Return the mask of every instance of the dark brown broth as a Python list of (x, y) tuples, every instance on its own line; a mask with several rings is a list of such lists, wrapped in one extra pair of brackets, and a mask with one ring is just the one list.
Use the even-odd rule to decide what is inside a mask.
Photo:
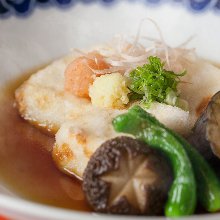
[[(19, 84), (15, 81), (13, 84), (9, 85), (5, 89), (1, 91), (0, 100), (0, 180), (11, 192), (23, 198), (33, 201), (54, 206), (72, 209), (76, 210), (89, 211), (89, 207), (86, 202), (81, 187), (81, 183), (73, 177), (70, 177), (64, 174), (56, 168), (51, 156), (51, 150), (54, 143), (54, 138), (48, 136), (29, 124), (20, 117), (14, 104), (14, 93), (15, 89)], [(25, 79), (19, 80), (20, 84)]]

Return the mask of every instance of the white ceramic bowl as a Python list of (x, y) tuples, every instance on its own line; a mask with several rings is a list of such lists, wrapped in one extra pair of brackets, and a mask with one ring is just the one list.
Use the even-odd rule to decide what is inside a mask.
[[(220, 45), (219, 41), (220, 37), (220, 8), (219, 10), (220, 0), (214, 0), (192, 1), (187, 0), (159, 1), (128, 1), (124, 0), (118, 1), (92, 1), (73, 1), (67, 5), (68, 0), (50, 1), (46, 0), (42, 3), (34, 0), (30, 1), (24, 0), (16, 1), (0, 0), (0, 87), (25, 72), (48, 62), (67, 53), (74, 48), (87, 48), (107, 41), (116, 34), (124, 34), (135, 35), (141, 20), (148, 17), (157, 22), (164, 36), (166, 42), (172, 46), (177, 46), (183, 42), (191, 36), (195, 36), (189, 46), (194, 47), (199, 55), (220, 64)], [(1, 188), (0, 197), (0, 213), (15, 219), (47, 219), (53, 220), (60, 219), (65, 220), (69, 219), (73, 220), (88, 219), (94, 220), (103, 219), (115, 220), (116, 219), (136, 219), (140, 217), (127, 217), (105, 216), (95, 214), (78, 212), (46, 206), (23, 200), (10, 194), (6, 186)], [(157, 33), (153, 25), (148, 22), (143, 27), (142, 32), (157, 37)], [(203, 215), (198, 218), (202, 219), (220, 219), (220, 214), (215, 214), (211, 215)], [(190, 217), (186, 219), (197, 219), (197, 217)]]

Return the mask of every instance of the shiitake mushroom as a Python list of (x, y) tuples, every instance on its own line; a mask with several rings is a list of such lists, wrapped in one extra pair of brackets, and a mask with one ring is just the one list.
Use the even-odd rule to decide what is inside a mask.
[(188, 139), (191, 144), (196, 147), (196, 148), (208, 161), (213, 162), (219, 159), (220, 157), (220, 91), (219, 91), (212, 97), (208, 105), (201, 115), (198, 119), (193, 129), (192, 135)]
[(107, 141), (101, 145), (93, 155), (88, 163), (83, 176), (83, 190), (88, 201), (95, 211), (105, 213), (120, 214), (157, 215), (163, 212), (165, 202), (167, 197), (168, 191), (172, 181), (172, 172), (169, 165), (164, 157), (160, 153), (146, 145), (145, 143), (129, 137), (122, 136)]

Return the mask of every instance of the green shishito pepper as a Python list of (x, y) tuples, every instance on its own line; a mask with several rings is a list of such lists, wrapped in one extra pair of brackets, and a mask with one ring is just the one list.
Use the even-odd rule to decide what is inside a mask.
[(165, 215), (169, 217), (189, 215), (194, 212), (196, 203), (196, 185), (194, 177), (194, 172), (198, 185), (198, 197), (201, 203), (207, 211), (213, 212), (220, 209), (220, 184), (218, 179), (213, 171), (203, 157), (181, 137), (163, 125), (155, 118), (138, 106), (134, 106), (125, 114), (116, 117), (113, 121), (113, 125), (116, 131), (131, 134), (147, 143), (153, 147), (162, 151), (168, 158), (172, 164), (174, 175), (174, 181), (169, 192), (168, 199), (165, 209)]
[(203, 207), (209, 212), (215, 212), (219, 210), (220, 210), (220, 182), (218, 178), (213, 170), (209, 165), (205, 159), (185, 140), (183, 138), (176, 134), (174, 134), (176, 137), (183, 145), (188, 154), (192, 164), (194, 171), (197, 183), (198, 198)]
[(119, 116), (114, 119), (113, 122), (114, 129), (119, 132), (128, 133), (133, 135), (137, 138), (142, 140), (151, 146), (156, 148), (162, 151), (167, 157), (170, 161), (173, 169), (174, 175), (174, 180), (168, 195), (168, 200), (166, 204), (165, 211), (165, 215), (169, 217), (182, 216), (193, 214), (195, 209), (196, 203), (196, 185), (191, 163), (187, 155), (187, 154), (179, 140), (178, 140), (164, 128), (156, 124), (153, 117), (146, 117), (148, 116), (146, 112), (138, 106), (135, 106), (128, 111), (128, 113)]
[[(195, 148), (190, 145), (186, 140), (179, 135), (167, 128), (156, 119), (142, 109), (141, 109), (143, 114), (145, 114), (145, 117), (149, 119), (154, 123), (159, 126), (164, 128), (169, 132), (181, 142), (189, 157), (191, 161), (195, 175), (197, 183), (198, 198), (203, 207), (209, 212), (215, 212), (219, 210), (220, 210), (220, 182), (218, 178), (213, 170), (209, 165), (208, 163)], [(137, 106), (137, 108), (139, 108), (140, 109), (141, 108)]]

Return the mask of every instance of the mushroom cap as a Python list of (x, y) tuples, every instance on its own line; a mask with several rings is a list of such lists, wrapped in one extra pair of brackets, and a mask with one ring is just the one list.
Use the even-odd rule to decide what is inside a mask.
[(102, 144), (92, 156), (83, 175), (83, 189), (89, 203), (95, 211), (117, 214), (138, 214), (157, 215), (162, 213), (172, 179), (172, 172), (167, 162), (163, 156), (155, 150), (149, 147), (145, 143), (129, 137), (117, 137)]

